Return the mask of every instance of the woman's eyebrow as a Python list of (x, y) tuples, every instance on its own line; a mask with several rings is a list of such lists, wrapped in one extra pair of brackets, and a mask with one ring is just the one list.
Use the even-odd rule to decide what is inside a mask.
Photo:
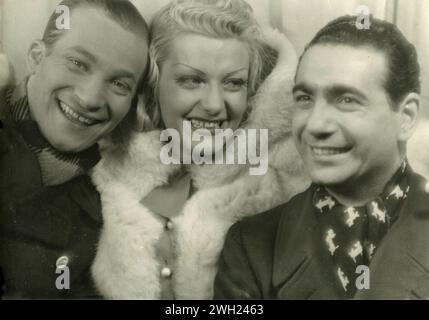
[[(206, 73), (199, 69), (191, 66), (187, 64), (178, 62), (180, 63), (176, 63), (172, 65), (175, 66), (182, 66), (188, 68), (197, 73), (201, 75), (205, 75)], [(248, 71), (248, 67), (242, 67), (240, 68), (227, 73), (224, 77), (228, 77), (243, 70)]]
[(180, 66), (188, 68), (199, 74), (204, 75), (206, 74), (202, 71), (196, 68), (191, 66), (184, 63), (179, 63), (181, 62), (173, 64), (173, 66)]
[(248, 71), (248, 67), (243, 67), (241, 68), (240, 68), (236, 70), (229, 72), (224, 76), (227, 77), (228, 77), (232, 75), (241, 71)]

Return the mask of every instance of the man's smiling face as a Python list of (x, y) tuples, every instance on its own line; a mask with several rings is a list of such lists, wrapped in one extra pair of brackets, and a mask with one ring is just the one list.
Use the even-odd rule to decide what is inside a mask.
[(59, 150), (69, 152), (78, 152), (90, 147), (113, 130), (125, 116), (129, 110), (139, 82), (146, 67), (147, 59), (147, 45), (143, 38), (125, 29), (100, 10), (86, 7), (78, 7), (71, 13), (71, 29), (64, 31), (58, 40), (49, 48), (42, 42), (35, 42), (29, 50), (29, 60), (31, 75), (27, 86), (31, 115), (50, 144)]
[(358, 187), (388, 172), (393, 172), (401, 160), (398, 136), (400, 131), (400, 114), (392, 109), (386, 92), (383, 85), (387, 70), (387, 63), (384, 54), (370, 47), (354, 47), (343, 45), (318, 44), (312, 47), (305, 53), (297, 71), (296, 82), (294, 89), (293, 130), (295, 142), (305, 163), (313, 182), (333, 187), (345, 184), (354, 184)]

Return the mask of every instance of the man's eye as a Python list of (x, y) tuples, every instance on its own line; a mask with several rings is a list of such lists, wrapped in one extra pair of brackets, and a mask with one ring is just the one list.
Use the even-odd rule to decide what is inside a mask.
[(77, 69), (79, 69), (83, 71), (87, 71), (88, 70), (88, 66), (83, 62), (77, 59), (69, 57), (68, 60), (70, 63), (72, 68)]
[(181, 77), (175, 80), (181, 87), (182, 87), (186, 89), (195, 89), (197, 88), (204, 83), (204, 80), (198, 77)]
[(247, 80), (241, 79), (229, 79), (224, 82), (224, 88), (229, 91), (238, 91), (244, 88), (247, 88)]
[(296, 95), (294, 98), (295, 102), (304, 103), (306, 103), (311, 101), (311, 97), (309, 95), (301, 94), (300, 95)]
[(306, 109), (311, 108), (313, 104), (313, 100), (311, 96), (307, 94), (303, 94), (295, 94), (294, 97), (294, 106), (301, 109)]
[(351, 97), (346, 96), (344, 97), (340, 97), (338, 101), (339, 103), (350, 104), (355, 104), (359, 103), (359, 101)]
[(127, 94), (132, 90), (130, 86), (126, 83), (122, 81), (118, 80), (113, 80), (112, 83), (114, 87), (115, 90), (121, 94)]

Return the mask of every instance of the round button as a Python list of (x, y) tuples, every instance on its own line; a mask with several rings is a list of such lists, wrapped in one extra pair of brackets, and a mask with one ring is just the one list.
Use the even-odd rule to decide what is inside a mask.
[(167, 278), (171, 276), (172, 272), (170, 268), (166, 267), (164, 267), (161, 271), (161, 276), (165, 278)]
[(425, 192), (428, 193), (429, 193), (429, 182), (427, 182), (425, 186)]
[(173, 222), (169, 220), (166, 225), (167, 229), (171, 230), (173, 227)]
[(58, 268), (62, 268), (66, 267), (69, 261), (69, 258), (66, 256), (62, 256), (58, 258), (56, 262), (56, 267)]

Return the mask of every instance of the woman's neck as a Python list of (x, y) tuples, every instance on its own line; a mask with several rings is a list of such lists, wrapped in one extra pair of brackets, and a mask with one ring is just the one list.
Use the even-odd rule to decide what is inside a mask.
[(181, 213), (189, 197), (191, 182), (190, 174), (186, 171), (181, 171), (181, 173), (172, 177), (172, 178), (168, 184), (154, 189), (140, 202), (153, 212), (158, 214), (166, 218), (171, 218)]

